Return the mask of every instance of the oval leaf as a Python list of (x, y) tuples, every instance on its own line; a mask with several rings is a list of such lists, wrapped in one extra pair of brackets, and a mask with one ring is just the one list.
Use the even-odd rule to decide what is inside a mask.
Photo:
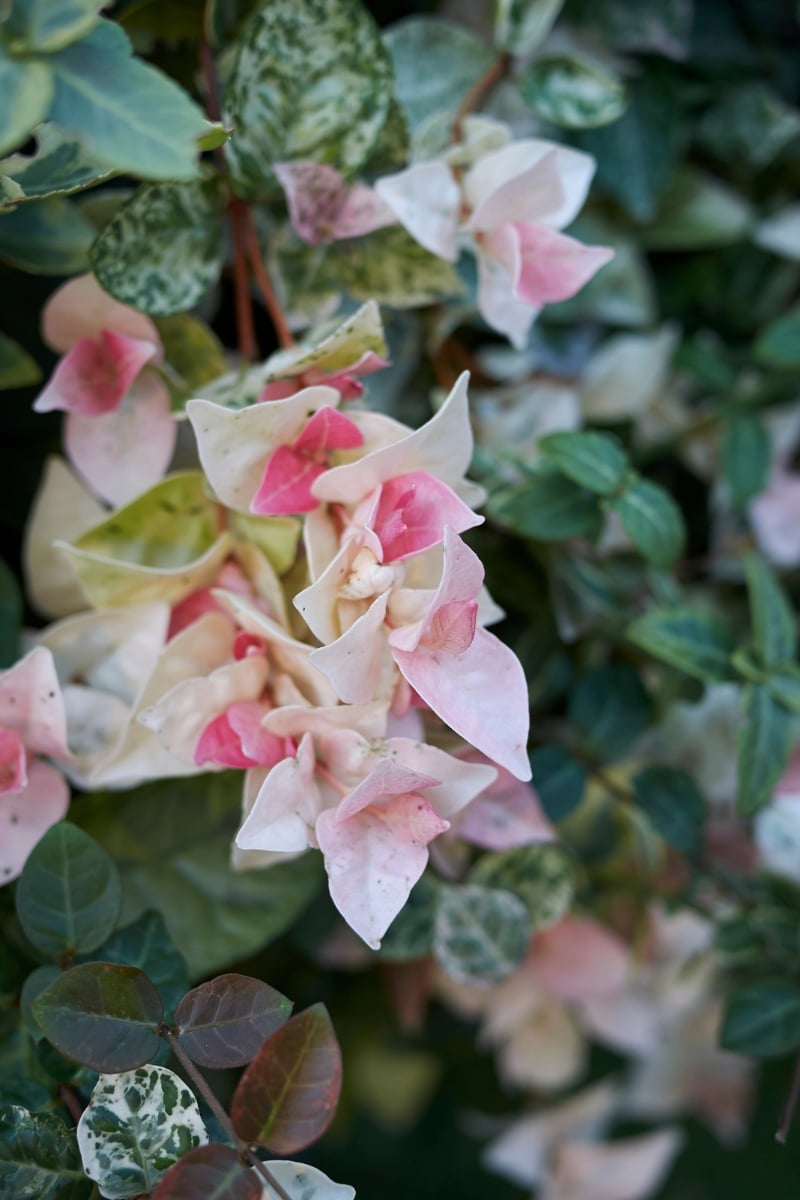
[(739, 736), (737, 767), (737, 811), (744, 816), (750, 816), (769, 801), (775, 786), (785, 770), (791, 753), (797, 721), (795, 717), (769, 694), (767, 688), (750, 684), (744, 689), (743, 702), (744, 723)]
[(239, 974), (225, 974), (202, 984), (188, 993), (178, 1005), (175, 1018), (181, 1047), (199, 1065), (211, 1068), (238, 1067), (251, 1062), (266, 1039), (287, 1022), (291, 1012), (291, 1001), (262, 981)]
[(317, 1004), (294, 1017), (269, 1038), (244, 1074), (233, 1097), (231, 1115), (236, 1132), (249, 1143), (257, 1143), (277, 1153), (296, 1154), (323, 1135), (335, 1115), (341, 1087), (341, 1052), (325, 1005)]
[(787, 980), (774, 979), (758, 981), (738, 989), (729, 999), (720, 1036), (721, 1045), (726, 1049), (757, 1058), (777, 1057), (790, 1052), (800, 1046), (800, 987)]
[(602, 520), (596, 496), (557, 471), (546, 468), (537, 471), (523, 483), (499, 490), (489, 500), (490, 517), (499, 524), (522, 536), (541, 541), (559, 541), (578, 536), (593, 536), (600, 531)]
[(700, 847), (702, 831), (705, 818), (705, 805), (702, 795), (692, 779), (686, 772), (666, 765), (654, 765), (638, 773), (633, 780), (634, 794), (641, 809), (646, 812), (656, 830), (667, 841), (681, 851), (688, 854), (696, 853)]
[(460, 983), (484, 985), (502, 980), (520, 965), (526, 953), (530, 932), (527, 907), (519, 897), (507, 891), (470, 884), (465, 886), (442, 889), (434, 926), (434, 953), (448, 975)]
[(734, 647), (732, 638), (727, 628), (711, 615), (688, 607), (654, 609), (635, 620), (628, 629), (628, 636), (631, 641), (657, 658), (696, 678), (710, 682), (721, 682), (730, 677), (730, 658)]
[(85, 1200), (91, 1192), (91, 1183), (84, 1176), (73, 1131), (56, 1114), (42, 1113), (32, 1114), (25, 1108), (11, 1104), (0, 1113), (0, 1196), (22, 1200)]
[(261, 1200), (263, 1192), (259, 1177), (255, 1171), (243, 1165), (238, 1153), (231, 1147), (219, 1143), (199, 1147), (182, 1156), (161, 1180), (151, 1196), (151, 1200), (204, 1200)]
[(94, 951), (109, 936), (115, 926), (121, 903), (121, 889), (119, 877), (113, 861), (90, 836), (69, 822), (60, 822), (50, 828), (29, 856), (18, 883), (16, 901), (19, 918), (28, 939), (43, 954), (56, 958)]
[(194, 1094), (177, 1074), (163, 1067), (148, 1065), (115, 1075), (101, 1075), (78, 1125), (77, 1136), (84, 1169), (107, 1200), (117, 1200), (150, 1193), (172, 1164), (186, 1153), (209, 1141)]
[(763, 661), (768, 665), (793, 659), (797, 648), (797, 629), (793, 610), (786, 594), (771, 570), (758, 555), (752, 554), (745, 559), (746, 574), (755, 646)]
[(627, 456), (615, 439), (609, 435), (593, 432), (580, 432), (566, 431), (550, 434), (540, 440), (539, 447), (555, 464), (559, 469), (577, 484), (601, 495), (610, 495), (620, 487), (628, 467)]
[(624, 529), (643, 557), (656, 566), (668, 566), (683, 553), (685, 542), (685, 529), (682, 514), (675, 502), (666, 490), (646, 479), (634, 477), (621, 495), (610, 498), (609, 509), (616, 512)]
[(130, 1070), (148, 1061), (158, 1052), (160, 1041), (158, 1029), (163, 1017), (163, 1005), (156, 989), (144, 973), (136, 968), (107, 963), (86, 963), (65, 972), (38, 996), (33, 1005), (33, 1013), (46, 1036), (64, 1055), (96, 1070), (109, 1072)]
[(620, 117), (626, 106), (626, 90), (615, 76), (584, 59), (571, 55), (562, 54), (543, 57), (537, 60), (522, 77), (519, 86), (524, 100), (539, 117), (553, 124), (569, 128), (589, 128), (609, 124)]

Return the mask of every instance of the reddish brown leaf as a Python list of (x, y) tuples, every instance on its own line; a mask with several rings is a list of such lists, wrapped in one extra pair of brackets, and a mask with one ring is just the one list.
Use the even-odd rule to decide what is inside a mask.
[(179, 1044), (198, 1065), (213, 1068), (231, 1068), (249, 1064), (266, 1040), (289, 1019), (292, 1005), (288, 999), (262, 981), (238, 974), (225, 974), (203, 984), (185, 994), (176, 1011)]
[(325, 1005), (317, 1004), (296, 1015), (269, 1038), (242, 1077), (233, 1097), (231, 1115), (237, 1134), (250, 1144), (261, 1144), (275, 1154), (291, 1156), (317, 1140), (327, 1129), (335, 1113), (341, 1087), (341, 1052)]
[(164, 1175), (151, 1195), (151, 1200), (218, 1200), (261, 1200), (263, 1186), (255, 1171), (243, 1165), (236, 1151), (222, 1144), (213, 1144), (200, 1147), (187, 1153)]

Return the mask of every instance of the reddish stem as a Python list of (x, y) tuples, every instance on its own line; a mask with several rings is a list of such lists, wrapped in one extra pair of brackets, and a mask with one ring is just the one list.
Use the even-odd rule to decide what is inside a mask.
[(234, 285), (238, 347), (242, 356), (251, 361), (257, 357), (258, 349), (255, 333), (251, 300), (247, 256), (247, 244), (243, 217), (247, 210), (239, 199), (231, 197), (229, 208), (229, 215), (233, 246)]
[(66, 1084), (60, 1084), (57, 1089), (59, 1098), (67, 1109), (76, 1125), (79, 1121), (84, 1111), (84, 1107), (76, 1091), (70, 1086)]
[(270, 280), (262, 259), (256, 231), (251, 212), (246, 206), (241, 205), (243, 234), (251, 267), (277, 335), (280, 346), (285, 349), (295, 345), (295, 340), (271, 284)]
[(462, 142), (464, 133), (464, 120), (473, 110), (477, 108), (493, 89), (504, 77), (509, 69), (512, 59), (510, 54), (502, 54), (473, 85), (464, 98), (455, 116), (452, 127), (452, 137), (454, 142)]

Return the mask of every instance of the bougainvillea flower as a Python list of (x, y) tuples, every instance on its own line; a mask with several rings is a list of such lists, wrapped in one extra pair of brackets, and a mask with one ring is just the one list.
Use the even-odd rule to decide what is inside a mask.
[[(496, 781), (461, 813), (453, 830), (461, 838), (473, 845), (486, 849), (496, 851), (555, 840), (555, 830), (543, 812), (538, 796), (530, 784), (517, 779), (500, 766)], [(472, 752), (463, 755), (467, 761), (484, 761), (484, 757)]]
[(76, 342), (58, 364), (48, 384), (35, 403), (35, 412), (46, 412), (56, 409), (86, 416), (97, 416), (111, 412), (118, 408), (133, 382), (143, 368), (158, 352), (158, 344), (133, 338), (104, 328), (96, 338), (85, 337)]
[(366, 512), (354, 513), (354, 525), (363, 517), (366, 543), (381, 563), (399, 562), (442, 543), (445, 525), (460, 533), (482, 523), (484, 519), (465, 504), (449, 486), (426, 471), (413, 471), (392, 478), (380, 486), (375, 495), (365, 505)]
[(339, 172), (330, 165), (306, 161), (271, 164), (285, 194), (292, 226), (301, 238), (308, 243), (314, 245), (361, 236), (395, 223), (396, 216), (373, 188), (361, 183), (347, 184)]
[(70, 757), (66, 742), (67, 727), (64, 703), (51, 652), (37, 646), (15, 665), (0, 674), (0, 883), (6, 883), (19, 875), (30, 852), (49, 827), (64, 818), (69, 802), (69, 789), (63, 776), (39, 756), (66, 760)]
[(334, 451), (355, 449), (363, 444), (363, 434), (356, 423), (333, 407), (326, 406), (316, 411), (305, 424), (297, 437), (291, 444), (278, 446), (268, 459), (261, 482), (250, 506), (252, 512), (262, 515), (284, 515), (309, 512), (320, 503), (311, 492), (311, 485), (327, 468), (329, 454)]

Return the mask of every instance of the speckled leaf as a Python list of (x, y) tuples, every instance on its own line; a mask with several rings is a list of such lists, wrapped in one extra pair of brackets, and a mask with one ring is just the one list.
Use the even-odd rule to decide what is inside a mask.
[(379, 310), (374, 300), (370, 300), (332, 330), (325, 331), (323, 336), (312, 334), (308, 340), (289, 349), (280, 351), (270, 356), (264, 366), (265, 379), (269, 380), (297, 376), (311, 370), (334, 373), (354, 364), (367, 352), (371, 351), (383, 357), (388, 353)]
[(335, 1113), (341, 1088), (341, 1052), (325, 1005), (316, 1004), (293, 1017), (268, 1039), (242, 1077), (232, 1100), (231, 1115), (236, 1132), (249, 1143), (257, 1143), (277, 1153), (295, 1154), (317, 1140), (326, 1131)]
[(0, 1195), (15, 1200), (86, 1200), (92, 1189), (82, 1169), (74, 1132), (55, 1114), (33, 1114), (23, 1107), (11, 1104), (0, 1112)]
[(451, 264), (429, 252), (400, 227), (390, 227), (358, 239), (337, 243), (331, 258), (340, 274), (340, 282), (355, 299), (364, 300), (372, 298), (383, 304), (398, 308), (417, 307), (462, 294), (464, 290), (462, 282)]
[(224, 206), (218, 184), (214, 182), (144, 185), (112, 218), (93, 245), (90, 256), (92, 267), (102, 286), (117, 299), (151, 315), (166, 316), (187, 310), (197, 303), (219, 276), (224, 252), (223, 221)]
[(11, 205), (55, 195), (76, 192), (110, 177), (114, 171), (100, 166), (90, 159), (83, 144), (79, 138), (46, 122), (36, 130), (37, 148), (31, 155), (16, 154), (0, 162), (0, 176), (12, 180), (20, 190), (19, 194), (5, 202), (0, 193), (0, 211), (6, 203)]
[(292, 1007), (291, 1001), (261, 980), (238, 974), (225, 974), (200, 985), (185, 995), (175, 1013), (179, 1044), (200, 1067), (219, 1068), (244, 1066), (256, 1056), (264, 1041), (288, 1021)]
[(499, 889), (513, 894), (523, 902), (526, 908), (530, 927), (536, 929), (547, 927), (563, 917), (568, 910), (573, 896), (573, 882), (571, 865), (564, 851), (556, 845), (535, 844), (483, 855), (469, 874), (469, 884), (478, 884), (485, 888)]
[(617, 119), (624, 110), (626, 102), (625, 89), (617, 77), (588, 61), (572, 55), (560, 54), (540, 58), (525, 72), (518, 85), (525, 101), (538, 117), (553, 124), (570, 128), (589, 128), (607, 124)]
[[(264, 1164), (291, 1200), (354, 1200), (356, 1192), (352, 1186), (335, 1183), (319, 1169), (309, 1165), (292, 1161), (268, 1160)], [(265, 1187), (262, 1200), (279, 1200), (278, 1194), (272, 1187)]]
[(58, 546), (68, 557), (86, 595), (94, 606), (130, 604), (161, 598), (176, 602), (193, 589), (209, 583), (216, 575), (230, 548), (230, 539), (224, 534), (218, 537), (216, 504), (206, 495), (204, 478), (200, 472), (184, 472), (169, 477), (89, 531), (72, 543), (59, 542)]
[(204, 1200), (261, 1200), (263, 1192), (260, 1176), (251, 1168), (245, 1166), (236, 1150), (229, 1146), (220, 1144), (211, 1144), (191, 1150), (181, 1157), (162, 1178), (151, 1196), (151, 1200)]
[(95, 958), (101, 961), (136, 967), (144, 972), (157, 989), (162, 999), (168, 1021), (179, 1001), (189, 987), (188, 969), (184, 957), (174, 945), (161, 915), (153, 910), (145, 913), (135, 921), (116, 931), (96, 952)]
[(37, 124), (46, 118), (53, 93), (52, 71), (46, 62), (30, 59), (12, 58), (0, 43), (0, 93), (3, 97), (3, 103), (0, 107), (0, 154), (8, 153), (22, 143)]
[(14, 0), (4, 33), (15, 43), (15, 47), (40, 53), (52, 53), (87, 35), (99, 20), (99, 9), (104, 6), (102, 0), (60, 0), (56, 3), (51, 0)]
[(131, 44), (123, 29), (112, 21), (101, 20), (86, 37), (50, 58), (55, 80), (55, 93), (50, 117), (60, 125), (83, 135), (90, 153), (106, 165), (149, 179), (189, 180), (198, 176), (196, 139), (206, 133), (206, 121), (201, 109), (165, 74), (133, 55)]
[(470, 884), (462, 886), (442, 888), (435, 920), (433, 950), (443, 969), (455, 980), (462, 983), (484, 985), (502, 980), (518, 967), (524, 959), (530, 935), (530, 928), (525, 904), (511, 892)]
[(386, 31), (385, 40), (393, 62), (397, 97), (407, 112), (412, 128), (440, 112), (455, 112), (468, 90), (490, 66), (494, 57), (491, 49), (463, 25), (436, 17), (415, 17), (406, 18), (394, 24)]
[(495, 41), (500, 48), (514, 55), (524, 55), (532, 51), (546, 38), (553, 26), (563, 6), (564, 0), (499, 0), (496, 10), (495, 31)]
[(386, 121), (393, 90), (390, 60), (371, 15), (354, 0), (273, 0), (255, 12), (240, 38), (238, 52), (225, 88), (225, 123), (234, 126), (236, 131), (225, 148), (235, 189), (244, 198), (253, 198), (265, 192), (273, 162), (297, 159), (329, 163), (348, 176), (354, 176), (365, 163)]
[(158, 1028), (163, 1016), (163, 1005), (156, 989), (144, 973), (137, 968), (111, 963), (91, 962), (76, 966), (64, 972), (45, 989), (33, 1003), (33, 1014), (48, 1039), (62, 1054), (95, 1070), (112, 1072), (129, 1070), (148, 1062), (158, 1051), (160, 1043)]
[(29, 273), (47, 275), (72, 275), (85, 270), (88, 262), (88, 252), (94, 237), (94, 231), (75, 206), (65, 197), (54, 196), (30, 205), (20, 206), (14, 211), (3, 215), (0, 221), (0, 260)]
[(183, 1155), (209, 1140), (194, 1094), (177, 1074), (163, 1067), (148, 1065), (116, 1075), (101, 1075), (78, 1125), (78, 1142), (85, 1171), (108, 1200), (123, 1200), (127, 1197), (150, 1193), (169, 1168)]
[(18, 882), (16, 898), (18, 915), (26, 935), (39, 952), (53, 958), (93, 951), (108, 937), (115, 925), (120, 905), (120, 881), (114, 862), (90, 836), (69, 822), (59, 822), (48, 830), (29, 856)]

